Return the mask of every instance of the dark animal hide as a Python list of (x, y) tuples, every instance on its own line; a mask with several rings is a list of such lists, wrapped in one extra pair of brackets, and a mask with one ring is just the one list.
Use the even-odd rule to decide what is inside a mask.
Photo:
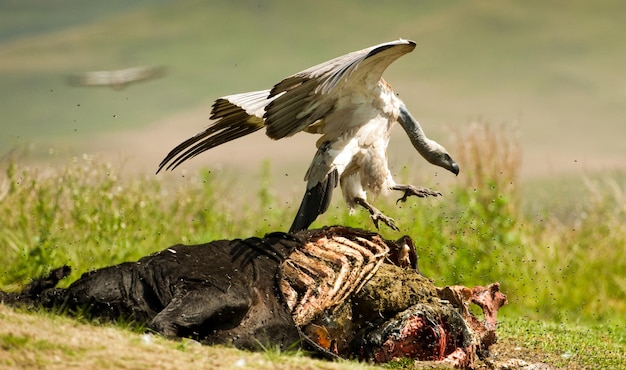
[(318, 314), (342, 301), (366, 282), (376, 271), (394, 242), (384, 240), (375, 233), (341, 227), (329, 227), (318, 230), (304, 230), (295, 234), (271, 233), (262, 238), (223, 240), (193, 246), (177, 245), (143, 258), (136, 262), (128, 262), (85, 273), (66, 289), (55, 288), (56, 284), (71, 272), (67, 266), (52, 271), (47, 277), (36, 279), (19, 294), (0, 292), (0, 300), (9, 304), (23, 304), (48, 308), (59, 307), (67, 311), (86, 310), (90, 316), (111, 318), (128, 317), (168, 337), (191, 337), (208, 344), (214, 343), (231, 344), (239, 348), (256, 349), (270, 344), (286, 347), (305, 341), (317, 349), (317, 344), (301, 336), (300, 327), (308, 323)]
[(85, 273), (66, 289), (53, 288), (59, 280), (69, 274), (69, 267), (54, 270), (47, 278), (33, 281), (21, 294), (3, 293), (2, 300), (6, 303), (21, 303), (29, 305), (40, 305), (47, 308), (60, 307), (70, 310), (87, 308), (92, 316), (114, 318), (125, 316), (140, 322), (147, 323), (148, 327), (168, 337), (193, 337), (207, 343), (230, 343), (240, 348), (257, 348), (261, 345), (274, 344), (289, 346), (300, 341), (299, 334), (289, 311), (278, 289), (279, 269), (280, 264), (291, 250), (303, 242), (297, 237), (282, 233), (274, 233), (262, 238), (251, 238), (243, 240), (222, 240), (195, 246), (177, 245), (143, 258), (136, 262), (129, 262)]

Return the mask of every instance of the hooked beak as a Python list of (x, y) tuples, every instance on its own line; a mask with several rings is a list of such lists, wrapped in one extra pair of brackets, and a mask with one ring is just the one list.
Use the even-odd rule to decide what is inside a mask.
[(455, 162), (454, 162), (451, 167), (451, 172), (452, 172), (456, 175), (454, 176), (458, 176), (458, 175), (460, 171), (458, 164)]

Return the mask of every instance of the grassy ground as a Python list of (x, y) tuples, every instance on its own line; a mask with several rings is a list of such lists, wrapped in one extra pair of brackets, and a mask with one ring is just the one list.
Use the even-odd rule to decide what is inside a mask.
[[(449, 187), (442, 199), (412, 200), (398, 207), (390, 200), (381, 199), (376, 203), (399, 222), (401, 233), (414, 237), (420, 258), (420, 269), (440, 286), (449, 284), (482, 285), (499, 280), (510, 304), (501, 310), (507, 343), (522, 350), (507, 348), (506, 354), (529, 350), (535, 355), (545, 353), (546, 361), (567, 366), (619, 364), (625, 345), (626, 282), (623, 273), (626, 263), (623, 247), (626, 243), (626, 191), (623, 177), (590, 181), (575, 212), (562, 219), (554, 207), (527, 211), (517, 181), (520, 154), (518, 144), (504, 132), (476, 125), (456, 139), (459, 160), (471, 165), (461, 184)], [(255, 184), (245, 180), (246, 187), (257, 189), (241, 198), (241, 180), (218, 170), (204, 170), (174, 184), (151, 177), (120, 177), (112, 166), (85, 156), (64, 167), (40, 170), (15, 162), (5, 163), (0, 195), (0, 241), (5, 251), (0, 258), (0, 264), (6, 266), (0, 278), (0, 286), (5, 290), (16, 290), (31, 277), (66, 263), (75, 268), (67, 284), (88, 270), (138, 258), (176, 243), (192, 243), (223, 238), (245, 237), (287, 228), (296, 208), (298, 198), (287, 199), (274, 193), (268, 166), (262, 168)], [(351, 216), (340, 203), (312, 225), (339, 224), (371, 228), (371, 222), (363, 211)], [(382, 233), (389, 239), (400, 235), (383, 228)], [(431, 185), (418, 179), (406, 178), (410, 182)]]
[(623, 355), (626, 347), (626, 334), (621, 327), (603, 324), (588, 324), (584, 325), (567, 323), (556, 323), (536, 321), (530, 321), (523, 319), (503, 320), (499, 328), (500, 339), (498, 344), (492, 348), (492, 360), (511, 358), (522, 358), (529, 362), (540, 362), (549, 363), (556, 367), (572, 369), (578, 368), (593, 369), (618, 369), (626, 367), (626, 360)]
[[(348, 361), (335, 363), (310, 359), (301, 352), (282, 352), (272, 349), (259, 353), (252, 353), (219, 346), (203, 346), (191, 341), (169, 341), (154, 335), (138, 333), (125, 329), (120, 325), (86, 323), (45, 313), (23, 313), (0, 305), (0, 367), (7, 369), (41, 368), (50, 369), (144, 369), (197, 369), (201, 368), (220, 369), (326, 369), (331, 370), (374, 369), (379, 367)], [(623, 332), (606, 325), (590, 326), (574, 326), (570, 324), (548, 324), (535, 321), (504, 319), (499, 326), (500, 340), (492, 349), (492, 355), (487, 362), (478, 362), (478, 369), (488, 369), (492, 364), (515, 363), (512, 359), (533, 363), (542, 362), (565, 369), (620, 369), (626, 365), (623, 356), (626, 339)], [(423, 367), (402, 361), (383, 366), (392, 369), (448, 368), (431, 366)]]
[(3, 324), (0, 329), (0, 366), (4, 369), (145, 369), (258, 369), (326, 369), (330, 370), (367, 369), (372, 367), (355, 363), (339, 364), (312, 360), (301, 353), (286, 354), (270, 349), (264, 353), (249, 353), (231, 348), (202, 346), (192, 341), (169, 341), (154, 335), (137, 333), (122, 329), (118, 326), (85, 324), (67, 318), (42, 314), (25, 314), (0, 306), (0, 318)]

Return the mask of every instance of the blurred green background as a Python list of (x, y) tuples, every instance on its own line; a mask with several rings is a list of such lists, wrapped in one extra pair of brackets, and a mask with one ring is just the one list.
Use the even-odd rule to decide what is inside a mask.
[[(385, 76), (432, 137), (449, 147), (451, 133), (474, 121), (506, 125), (519, 134), (523, 149), (522, 176), (527, 180), (562, 174), (621, 168), (626, 152), (626, 3), (622, 1), (387, 1), (237, 1), (215, 0), (156, 1), (14, 0), (0, 2), (0, 112), (0, 157), (17, 148), (27, 149), (29, 159), (49, 161), (51, 151), (56, 159), (86, 153), (121, 159), (134, 171), (152, 172), (169, 149), (206, 126), (212, 101), (221, 95), (267, 88), (288, 75), (342, 54), (401, 37), (417, 41), (417, 49), (390, 66)], [(190, 167), (220, 165), (243, 170), (257, 169), (262, 159), (269, 159), (276, 172), (279, 167), (300, 189), (304, 168), (314, 153), (313, 138), (303, 134), (275, 145), (260, 132), (240, 145), (232, 144), (189, 162)], [(120, 69), (140, 65), (166, 66), (166, 77), (138, 83), (119, 90), (103, 87), (73, 87), (66, 83), (69, 73)], [(418, 158), (400, 129), (390, 147), (391, 160), (397, 169)], [(428, 175), (437, 170), (429, 166), (422, 169)]]

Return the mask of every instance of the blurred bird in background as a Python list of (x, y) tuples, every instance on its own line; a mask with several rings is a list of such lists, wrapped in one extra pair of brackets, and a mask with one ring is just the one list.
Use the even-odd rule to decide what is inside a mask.
[(130, 68), (108, 71), (95, 71), (76, 73), (68, 76), (68, 83), (72, 86), (107, 86), (116, 89), (120, 89), (132, 83), (158, 78), (164, 76), (166, 72), (165, 67), (155, 66), (139, 66)]

